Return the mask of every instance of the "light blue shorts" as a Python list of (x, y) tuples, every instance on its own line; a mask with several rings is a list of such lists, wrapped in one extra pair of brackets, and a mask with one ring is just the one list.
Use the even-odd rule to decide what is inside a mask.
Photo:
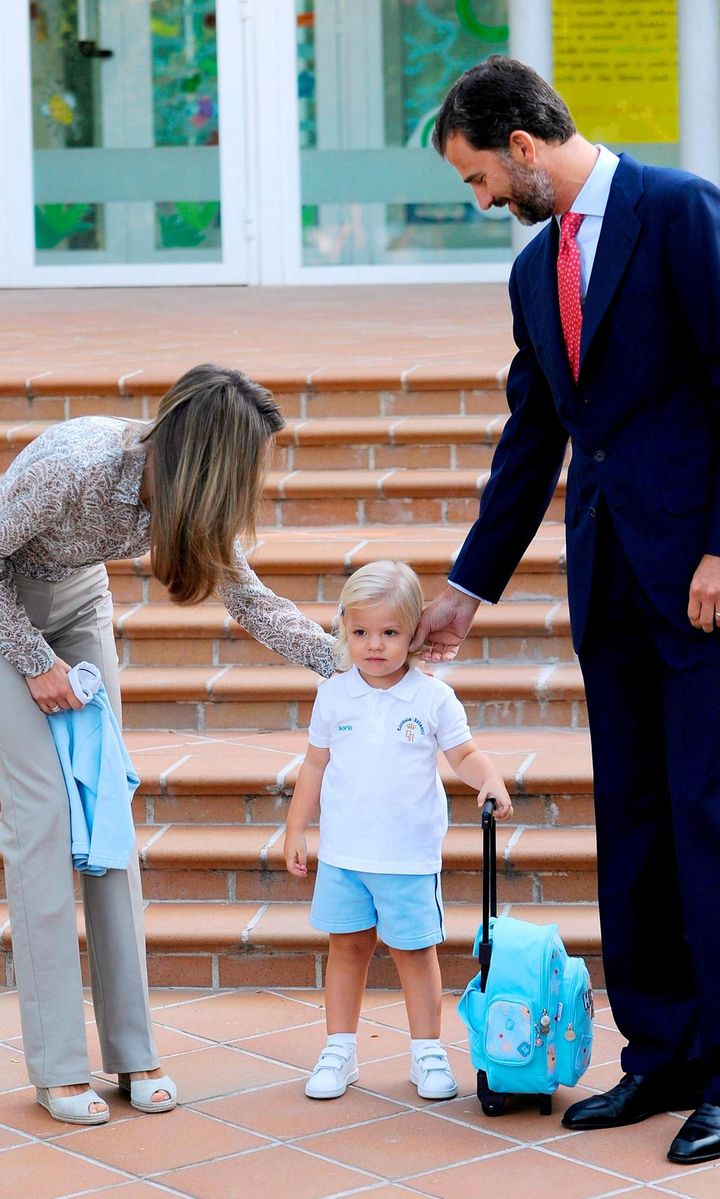
[(425, 948), (443, 941), (445, 936), (440, 874), (415, 875), (361, 872), (335, 867), (319, 860), (309, 920), (312, 927), (331, 933), (352, 933), (375, 927), (381, 940), (392, 949), (409, 950)]

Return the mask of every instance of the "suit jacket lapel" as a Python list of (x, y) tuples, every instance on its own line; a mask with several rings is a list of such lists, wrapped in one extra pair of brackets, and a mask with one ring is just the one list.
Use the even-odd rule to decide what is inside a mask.
[(623, 154), (614, 176), (603, 221), (583, 312), (580, 358), (580, 372), (590, 345), (622, 279), (641, 229), (641, 223), (634, 209), (643, 190), (641, 166)]
[(527, 317), (532, 323), (531, 335), (538, 357), (542, 363), (547, 377), (551, 379), (556, 402), (561, 407), (563, 397), (572, 400), (575, 387), (569, 363), (560, 320), (557, 280), (557, 258), (559, 242), (559, 230), (554, 217), (531, 245), (535, 252), (532, 261), (528, 263), (527, 276), (530, 295)]

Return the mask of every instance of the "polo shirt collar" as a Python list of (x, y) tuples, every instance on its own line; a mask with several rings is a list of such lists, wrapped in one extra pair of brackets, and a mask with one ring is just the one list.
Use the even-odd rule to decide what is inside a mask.
[(394, 696), (405, 702), (414, 699), (424, 676), (417, 668), (412, 668), (405, 674), (401, 680), (390, 688), (375, 688), (369, 685), (362, 677), (357, 667), (353, 665), (347, 676), (347, 688), (349, 696), (355, 698), (372, 692), (383, 691)]

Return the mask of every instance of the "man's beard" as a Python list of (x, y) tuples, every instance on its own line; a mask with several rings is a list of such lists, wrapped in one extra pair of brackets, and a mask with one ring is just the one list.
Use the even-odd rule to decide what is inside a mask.
[(556, 199), (553, 184), (547, 172), (541, 168), (522, 167), (508, 154), (502, 154), (503, 162), (509, 176), (511, 193), (508, 199), (499, 203), (495, 201), (494, 206), (502, 207), (510, 201), (515, 205), (517, 218), (522, 224), (530, 226), (549, 219), (555, 211)]

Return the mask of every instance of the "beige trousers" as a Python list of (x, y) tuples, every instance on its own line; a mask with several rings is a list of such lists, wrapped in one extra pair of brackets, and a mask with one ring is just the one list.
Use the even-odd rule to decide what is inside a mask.
[[(3, 854), (26, 1063), (32, 1085), (51, 1086), (85, 1082), (90, 1078), (74, 899), (67, 794), (47, 719), (34, 702), (23, 676), (0, 654), (0, 850)], [(93, 999), (105, 1071), (112, 1073), (154, 1069), (158, 1064), (149, 1011), (141, 888), (137, 860), (134, 853), (127, 871), (111, 870), (103, 877), (80, 875)], [(97, 665), (119, 721), (121, 713), (118, 667), (112, 628), (112, 603), (105, 566), (91, 566), (56, 584), (15, 576), (18, 594), (34, 626), (40, 629), (58, 656), (72, 665), (84, 659)]]

